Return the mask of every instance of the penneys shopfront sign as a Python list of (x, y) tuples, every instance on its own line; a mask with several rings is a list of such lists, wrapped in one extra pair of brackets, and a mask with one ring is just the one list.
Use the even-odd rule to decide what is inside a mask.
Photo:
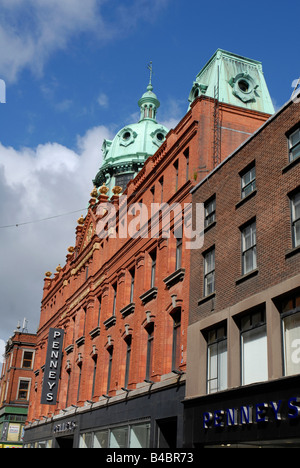
[(62, 356), (62, 351), (64, 335), (64, 330), (55, 328), (50, 328), (49, 332), (48, 345), (46, 359), (42, 392), (41, 400), (41, 404), (54, 405), (56, 404), (57, 400), (58, 387), (60, 375)]
[(237, 408), (218, 409), (214, 411), (203, 412), (203, 429), (216, 428), (222, 428), (247, 425), (255, 423), (265, 423), (286, 420), (294, 420), (300, 418), (300, 397), (292, 397), (287, 400), (283, 400), (264, 402), (251, 405), (243, 405)]

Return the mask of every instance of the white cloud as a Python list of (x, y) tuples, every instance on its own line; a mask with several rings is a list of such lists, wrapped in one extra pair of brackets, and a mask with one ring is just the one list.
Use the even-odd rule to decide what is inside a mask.
[[(84, 135), (78, 137), (76, 152), (55, 142), (41, 145), (34, 149), (24, 148), (18, 151), (10, 147), (0, 146), (0, 253), (1, 263), (0, 274), (1, 320), (0, 339), (6, 340), (13, 332), (18, 320), (23, 321), (25, 316), (29, 321), (28, 326), (29, 332), (35, 332), (38, 326), (44, 274), (48, 270), (55, 272), (56, 267), (65, 263), (68, 246), (74, 245), (77, 220), (87, 207), (93, 185), (92, 180), (100, 167), (102, 158), (101, 148), (103, 139), (113, 137), (106, 127), (96, 127), (91, 129)], [(72, 212), (78, 210), (82, 211), (40, 222), (32, 222)], [(5, 226), (17, 224), (18, 227), (2, 228)]]
[(101, 107), (105, 107), (105, 109), (108, 105), (108, 98), (106, 94), (102, 93), (100, 93), (97, 99), (97, 101), (100, 106)]
[(16, 80), (20, 72), (27, 67), (37, 74), (41, 74), (44, 66), (49, 57), (58, 50), (66, 49), (73, 38), (83, 33), (92, 34), (97, 44), (102, 44), (111, 39), (119, 39), (130, 33), (140, 20), (147, 21), (153, 21), (165, 5), (169, 4), (169, 0), (133, 0), (126, 2), (126, 7), (118, 2), (114, 5), (109, 5), (112, 20), (108, 21), (102, 11), (104, 5), (108, 4), (108, 0), (57, 0), (1, 0), (0, 37), (1, 50), (0, 59), (0, 69), (4, 78), (10, 81)]

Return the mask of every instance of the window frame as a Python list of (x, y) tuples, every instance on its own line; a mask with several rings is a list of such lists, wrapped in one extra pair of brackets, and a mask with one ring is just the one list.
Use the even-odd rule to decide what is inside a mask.
[[(300, 156), (300, 151), (299, 153), (296, 157), (292, 157), (292, 154), (294, 150), (298, 147), (300, 148), (300, 127), (299, 127), (295, 129), (288, 135), (288, 141), (289, 157), (289, 161), (290, 163), (297, 160)], [(296, 134), (298, 133), (298, 139), (296, 143), (294, 144), (292, 144), (291, 138)]]
[[(212, 225), (216, 220), (216, 195), (215, 195), (211, 197), (204, 203), (204, 228), (206, 228)], [(212, 208), (211, 210), (209, 209)]]
[[(246, 198), (252, 193), (256, 190), (256, 167), (255, 162), (252, 163), (240, 173), (241, 183), (241, 199), (245, 199)], [(250, 174), (250, 180), (246, 182), (245, 179), (248, 174)], [(254, 174), (253, 176), (253, 172), (254, 170)]]
[[(212, 294), (214, 294), (216, 289), (215, 284), (215, 246), (214, 246), (210, 248), (210, 249), (203, 253), (203, 276), (204, 282), (203, 293), (204, 297), (206, 297)], [(208, 256), (211, 256), (209, 255), (213, 255), (213, 266), (214, 267), (209, 270), (207, 270), (208, 260)], [(211, 275), (213, 279), (213, 282), (209, 284), (213, 284), (213, 288), (209, 293), (208, 290), (208, 279)]]
[(295, 201), (296, 197), (298, 197), (297, 204), (298, 202), (300, 208), (300, 190), (299, 190), (295, 192), (290, 196), (290, 200), (291, 220), (292, 240), (293, 249), (300, 246), (300, 238), (298, 239), (297, 240), (296, 233), (296, 225), (300, 225), (300, 211), (299, 213), (299, 217), (297, 218), (296, 219), (295, 210), (295, 205), (296, 205)]
[[(244, 225), (240, 228), (241, 234), (241, 246), (242, 268), (242, 275), (246, 275), (252, 272), (257, 269), (257, 240), (256, 231), (257, 233), (256, 224), (256, 218)], [(252, 252), (252, 268), (246, 270), (247, 253)], [(251, 245), (248, 247), (246, 247), (246, 230), (250, 228), (251, 241)], [(255, 240), (253, 243), (253, 235), (255, 235)], [(255, 227), (255, 231), (253, 230), (253, 226)]]
[[(21, 367), (24, 369), (29, 369), (27, 370), (33, 369), (34, 363), (35, 351), (33, 350), (27, 349), (23, 349), (22, 358), (22, 363)], [(32, 357), (31, 356), (30, 366), (24, 366), (24, 362), (26, 361), (27, 363), (28, 359), (25, 359), (25, 353), (31, 353)]]
[[(256, 309), (248, 312), (239, 317), (240, 329), (240, 346), (241, 384), (242, 386), (260, 382), (268, 380), (268, 356), (267, 335), (267, 331), (266, 312), (265, 307), (261, 306)], [(254, 334), (259, 328), (263, 332), (265, 341), (265, 348), (266, 354), (265, 358), (266, 372), (267, 374), (264, 380), (256, 380), (246, 381), (245, 371), (246, 372), (244, 359), (245, 357), (245, 345), (248, 345), (245, 341), (245, 336), (249, 337), (250, 334)], [(260, 315), (260, 320), (256, 320), (254, 319)], [(247, 320), (249, 320), (249, 325), (245, 325)]]
[[(222, 324), (219, 324), (214, 327), (206, 332), (207, 349), (206, 370), (206, 388), (207, 394), (212, 394), (224, 390), (228, 388), (228, 347), (227, 328), (227, 324), (226, 323)], [(220, 364), (220, 360), (221, 354), (220, 345), (224, 345), (222, 344), (226, 343), (226, 364), (225, 377), (226, 375), (225, 385), (223, 386), (221, 381), (222, 377)], [(217, 375), (215, 378), (209, 377), (211, 373), (211, 356), (210, 349), (216, 346), (217, 348)], [(217, 383), (217, 389), (213, 391), (210, 389), (210, 385), (215, 379)], [(210, 341), (210, 335), (215, 332), (215, 339)]]

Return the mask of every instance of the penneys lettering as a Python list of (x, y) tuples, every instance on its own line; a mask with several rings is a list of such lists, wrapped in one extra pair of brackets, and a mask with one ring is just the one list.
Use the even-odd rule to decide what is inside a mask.
[(218, 409), (212, 412), (208, 411), (203, 413), (203, 429), (216, 428), (223, 428), (241, 425), (242, 426), (257, 423), (265, 423), (273, 421), (280, 421), (283, 419), (293, 419), (300, 418), (300, 397), (292, 397), (285, 403), (281, 400), (268, 402), (258, 403), (254, 405), (244, 405), (237, 408)]
[(55, 405), (57, 401), (57, 397), (58, 387), (60, 375), (62, 355), (62, 350), (64, 335), (64, 330), (55, 328), (50, 328), (49, 332), (48, 345), (46, 359), (42, 392), (41, 400), (41, 404)]

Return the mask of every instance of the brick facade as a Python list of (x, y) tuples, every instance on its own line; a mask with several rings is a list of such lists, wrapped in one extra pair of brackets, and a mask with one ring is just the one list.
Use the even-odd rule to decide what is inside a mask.
[[(133, 398), (150, 392), (185, 384), (185, 380), (189, 310), (190, 250), (185, 249), (185, 239), (183, 239), (181, 263), (176, 268), (176, 239), (174, 235), (174, 221), (171, 216), (171, 233), (169, 238), (163, 238), (161, 226), (157, 237), (120, 238), (121, 226), (118, 208), (120, 197), (115, 195), (109, 200), (102, 193), (98, 200), (91, 199), (89, 211), (85, 219), (80, 220), (76, 230), (76, 245), (69, 249), (66, 263), (53, 277), (49, 274), (45, 279), (37, 346), (35, 391), (31, 401), (28, 420), (34, 425), (33, 420), (53, 416), (62, 417), (62, 411), (74, 405), (84, 410), (87, 400), (103, 406)], [(202, 97), (193, 102), (191, 109), (176, 127), (167, 134), (166, 140), (157, 152), (147, 160), (142, 170), (128, 185), (123, 195), (127, 196), (128, 207), (133, 207), (134, 203), (142, 202), (148, 209), (147, 225), (153, 203), (183, 204), (191, 202), (190, 189), (213, 168), (212, 146), (212, 128), (214, 100)], [(40, 404), (41, 390), (49, 327), (63, 328), (65, 332), (64, 352), (58, 401), (56, 406)], [(223, 123), (221, 152), (223, 160), (267, 119), (268, 115), (224, 104), (222, 108)], [(97, 224), (102, 218), (97, 213), (98, 206), (109, 201), (116, 206), (116, 236), (100, 239), (95, 232)], [(155, 258), (155, 280), (151, 285), (151, 272)], [(133, 271), (134, 275), (134, 293), (131, 299), (131, 288)], [(128, 223), (135, 220), (129, 216)]]

